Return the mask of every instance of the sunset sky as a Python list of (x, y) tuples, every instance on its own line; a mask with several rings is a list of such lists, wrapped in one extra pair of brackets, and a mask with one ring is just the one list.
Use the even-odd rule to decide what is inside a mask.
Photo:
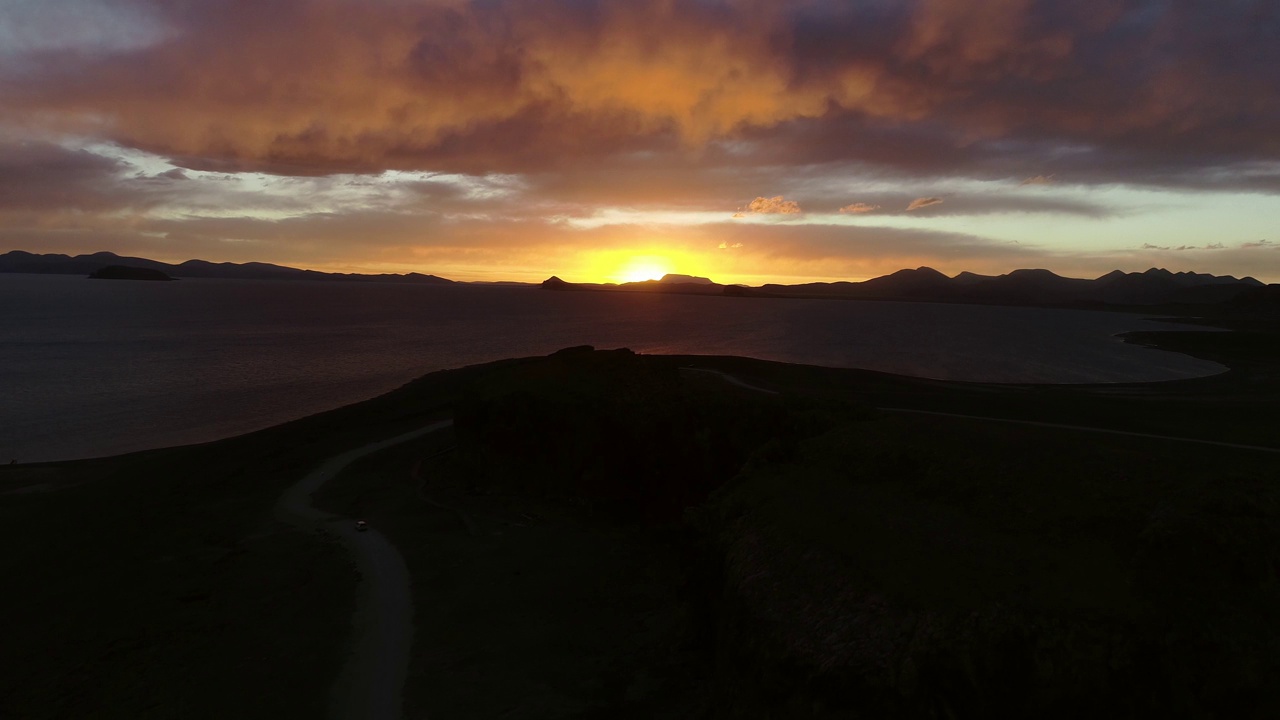
[(166, 260), (263, 261), (324, 270), (431, 273), (462, 280), (618, 281), (677, 271), (748, 284), (864, 278), (926, 264), (949, 274), (1043, 267), (1078, 278), (1157, 266), (1280, 281), (1280, 4), (1271, 0), (965, 0), (3, 0), (0, 4), (0, 250), (77, 253), (105, 250)]

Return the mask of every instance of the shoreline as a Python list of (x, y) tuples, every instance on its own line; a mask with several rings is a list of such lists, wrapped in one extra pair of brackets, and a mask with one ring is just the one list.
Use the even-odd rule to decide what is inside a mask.
[[(0, 525), (17, 552), (5, 557), (4, 569), (25, 591), (0, 597), (0, 613), (22, 618), (0, 656), (15, 672), (0, 689), (0, 715), (81, 717), (99, 707), (164, 708), (169, 715), (235, 716), (238, 697), (260, 697), (264, 714), (320, 717), (355, 641), (360, 578), (349, 556), (333, 537), (297, 529), (275, 516), (280, 497), (337, 453), (368, 447), (460, 413), (467, 419), (451, 437), (430, 436), (362, 458), (320, 492), (315, 506), (345, 518), (361, 518), (391, 539), (409, 566), (419, 638), (405, 702), (411, 707), (446, 692), (462, 707), (471, 683), (493, 676), (521, 701), (527, 669), (562, 667), (535, 659), (555, 644), (569, 669), (546, 682), (610, 697), (681, 692), (683, 672), (655, 655), (652, 667), (672, 670), (656, 691), (600, 676), (597, 657), (644, 665), (650, 660), (617, 654), (621, 637), (646, 647), (682, 627), (681, 572), (714, 595), (717, 566), (683, 571), (680, 558), (701, 548), (673, 525), (656, 534), (623, 524), (574, 488), (571, 478), (594, 478), (592, 488), (608, 492), (625, 463), (653, 462), (735, 495), (761, 510), (775, 505), (732, 480), (756, 462), (802, 461), (805, 447), (817, 448), (815, 458), (844, 458), (842, 446), (771, 440), (735, 431), (792, 417), (777, 432), (801, 432), (837, 416), (868, 430), (846, 436), (867, 446), (847, 456), (893, 474), (930, 447), (937, 465), (925, 478), (970, 471), (974, 502), (990, 497), (986, 482), (1038, 502), (1059, 493), (1087, 518), (1105, 515), (1112, 506), (1069, 492), (1071, 483), (1092, 482), (1100, 467), (1112, 481), (1096, 484), (1097, 492), (1133, 493), (1126, 473), (1154, 473), (1142, 493), (1162, 492), (1165, 471), (1196, 488), (1215, 457), (1258, 477), (1275, 462), (1243, 451), (1177, 442), (1183, 440), (1275, 447), (1280, 429), (1275, 413), (1280, 378), (1263, 336), (1190, 332), (1160, 341), (1227, 359), (1236, 371), (1197, 380), (1096, 387), (960, 383), (722, 356), (645, 355), (576, 349), (431, 373), (375, 398), (233, 438), (96, 459), (0, 467)], [(580, 440), (581, 431), (640, 443), (594, 460), (591, 473), (544, 467), (546, 486), (528, 485), (529, 458), (560, 442), (565, 448), (543, 459), (591, 457), (603, 444)], [(707, 452), (706, 475), (670, 448), (701, 435), (687, 431), (698, 417), (719, 433), (680, 452)], [(525, 617), (552, 619), (585, 650), (526, 633)], [(808, 485), (814, 508), (861, 507)], [(924, 507), (904, 499), (866, 517), (867, 522)], [(652, 512), (690, 506), (676, 484)], [(474, 519), (479, 532), (420, 496), (424, 492)], [(474, 676), (476, 652), (507, 674)], [(590, 612), (609, 632), (582, 633), (583, 612)], [(1015, 502), (997, 513), (1011, 523), (1027, 516)], [(1115, 431), (1106, 435), (1042, 426), (1050, 423)], [(1013, 482), (1029, 472), (1043, 473), (1048, 485)], [(1129, 468), (1089, 462), (1098, 451)], [(887, 455), (876, 438), (886, 432), (897, 449)], [(690, 366), (736, 378), (735, 384), (705, 372), (680, 373)], [(1151, 471), (1149, 463), (1167, 455), (1167, 470)], [(600, 593), (616, 591), (616, 604), (596, 602)], [(768, 488), (767, 475), (754, 474), (756, 489)], [(493, 448), (509, 456), (486, 465)], [(510, 471), (485, 485), (485, 472)], [(776, 571), (797, 566), (780, 555)], [(446, 642), (446, 655), (432, 654), (436, 641)], [(852, 527), (829, 517), (823, 528)], [(452, 675), (431, 671), (438, 660)], [(564, 605), (566, 587), (579, 595)], [(525, 638), (514, 656), (504, 650)], [(798, 533), (811, 524), (787, 522)], [(663, 429), (670, 416), (684, 424)], [(423, 459), (439, 458), (418, 474)], [(531, 392), (540, 404), (522, 404)]]
[[(885, 374), (763, 362), (741, 357), (655, 356), (566, 350), (496, 377), (461, 407), (447, 456), (438, 445), (406, 447), (368, 459), (330, 487), (322, 502), (329, 510), (384, 528), (424, 587), (415, 595), (423, 609), (407, 698), (411, 710), (449, 715), (500, 716), (507, 708), (555, 703), (561, 716), (659, 716), (655, 709), (709, 702), (727, 718), (778, 698), (768, 693), (750, 700), (760, 678), (801, 698), (837, 685), (796, 680), (796, 672), (876, 681), (876, 673), (847, 657), (871, 637), (902, 654), (916, 643), (891, 639), (923, 605), (928, 628), (979, 613), (983, 623), (951, 625), (954, 635), (924, 633), (919, 642), (943, 654), (982, 658), (1012, 626), (1059, 639), (1064, 626), (1157, 644), (1142, 611), (1114, 587), (1130, 588), (1125, 564), (1149, 534), (1136, 532), (1169, 514), (1164, 502), (1191, 504), (1201, 482), (1217, 492), (1215, 471), (1227, 466), (1230, 492), (1252, 488), (1229, 473), (1261, 480), (1275, 464), (1274, 433), (1262, 433), (1273, 447), (1252, 448), (1185, 436), (1081, 427), (1087, 418), (1182, 424), (1184, 430), (1217, 420), (1202, 404), (1220, 383), (1150, 392), (1150, 388), (1007, 387), (933, 382)], [(688, 498), (658, 470), (648, 476), (656, 490), (629, 496), (624, 464), (652, 456), (684, 458), (679, 432), (636, 442), (657, 452), (638, 452), (625, 438), (643, 437), (659, 407), (664, 417), (689, 417), (652, 395), (677, 392), (696, 414), (729, 402), (728, 418), (806, 417), (821, 425), (828, 413), (848, 413), (835, 431), (799, 430), (804, 440), (775, 439), (726, 464), (707, 498)], [(1076, 426), (978, 416), (985, 406), (994, 414), (1059, 413), (1083, 418)], [(925, 411), (889, 412), (888, 402), (975, 409), (967, 415)], [(885, 681), (895, 694), (914, 699), (921, 687), (890, 672)], [(684, 460), (662, 468), (693, 484), (707, 476)], [(1057, 644), (1057, 659), (1087, 666), (1095, 656)], [(660, 487), (674, 493), (668, 515), (650, 505)], [(985, 680), (996, 698), (1008, 674), (996, 671)], [(1211, 566), (1179, 561), (1173, 578)], [(420, 498), (421, 481), (451, 508)], [(581, 467), (574, 458), (606, 456), (601, 465)], [(461, 509), (480, 529), (459, 522), (449, 508)], [(598, 427), (624, 444), (609, 450)], [(1078, 676), (1061, 686), (1078, 692)], [(537, 632), (520, 622), (536, 616)], [(702, 447), (721, 448), (713, 434)], [(418, 471), (433, 456), (426, 479)]]
[[(1112, 336), (1126, 344), (1180, 354), (1218, 364), (1224, 369), (1211, 374), (1184, 378), (1130, 382), (1037, 383), (952, 380), (909, 375), (857, 368), (847, 368), (759, 359), (747, 356), (691, 355), (647, 355), (657, 358), (722, 359), (810, 369), (838, 373), (866, 374), (885, 377), (902, 384), (921, 384), (941, 389), (990, 388), (996, 389), (1051, 388), (1066, 390), (1129, 389), (1155, 393), (1167, 389), (1182, 389), (1184, 385), (1206, 390), (1202, 385), (1221, 385), (1225, 388), (1236, 386), (1242, 375), (1252, 369), (1252, 364), (1226, 356), (1214, 348), (1206, 349), (1203, 343), (1190, 345), (1180, 341), (1183, 336), (1240, 332), (1230, 328), (1205, 322), (1207, 330), (1153, 330), (1123, 331)], [(44, 467), (70, 463), (100, 462), (120, 458), (141, 457), (149, 454), (210, 446), (273, 431), (356, 408), (365, 404), (396, 397), (400, 392), (435, 375), (460, 372), (513, 362), (527, 362), (544, 356), (528, 356), (503, 359), (431, 372), (416, 377), (389, 391), (264, 427), (197, 442), (162, 446), (94, 456), (11, 463), (12, 467)], [(1142, 318), (1152, 321), (1180, 322), (1186, 318)], [(0, 493), (13, 491), (1, 487)]]
[[(577, 322), (600, 317), (594, 302), (562, 302), (551, 293), (525, 288), (504, 293), (500, 305), (536, 302), (528, 332), (507, 321), (450, 336), (449, 312), (431, 310), (425, 320), (429, 341), (411, 339), (413, 333), (370, 331), (368, 343), (327, 327), (299, 335), (299, 343), (327, 342), (332, 351), (294, 351), (291, 336), (269, 332), (279, 324), (241, 330), (236, 313), (218, 316), (236, 327), (225, 342), (193, 329), (169, 336), (171, 316), (151, 329), (105, 339), (77, 314), (67, 316), (75, 322), (56, 332), (71, 344), (49, 346), (45, 332), (19, 336), (17, 371), (18, 391), (0, 422), (6, 429), (0, 462), (63, 462), (202, 443), (236, 436), (376, 397), (439, 367), (463, 367), (493, 358), (540, 354), (580, 342), (658, 353), (717, 353), (837, 367), (861, 367), (931, 378), (1014, 383), (1164, 382), (1168, 379), (1221, 372), (1221, 366), (1183, 356), (1166, 356), (1118, 346), (1110, 335), (1125, 330), (1165, 328), (1139, 315), (1024, 307), (950, 307), (938, 304), (889, 302), (882, 308), (852, 304), (825, 307), (818, 319), (789, 328), (777, 321), (798, 316), (780, 307), (734, 310), (725, 302), (671, 298), (636, 302), (605, 298), (602, 312), (615, 310), (642, 324), (617, 331)], [(98, 308), (98, 290), (64, 296), (61, 312), (88, 305)], [(442, 291), (460, 299), (466, 292), (412, 288), (412, 293), (392, 293), (402, 301)], [(91, 364), (87, 352), (105, 340), (112, 362)], [(1059, 317), (1071, 323), (1071, 334), (1054, 336), (1050, 330)], [(149, 286), (134, 286), (122, 295), (154, 299)], [(254, 291), (253, 297), (295, 297), (282, 289)], [(738, 328), (760, 317), (759, 338)], [(411, 330), (412, 317), (397, 309), (392, 318)], [(204, 293), (186, 294), (195, 308), (209, 301)], [(512, 339), (493, 342), (493, 332), (510, 327)], [(214, 298), (239, 298), (243, 291), (223, 288)], [(666, 311), (676, 313), (679, 324), (669, 328), (663, 324)], [(120, 309), (108, 302), (101, 310), (114, 318)], [(173, 349), (189, 342), (193, 359)], [(19, 298), (40, 298), (34, 290), (17, 294)], [(363, 290), (352, 298), (378, 299)], [(153, 353), (149, 338), (164, 340)], [(247, 332), (252, 343), (232, 342)], [(190, 382), (193, 377), (209, 378), (208, 384)], [(555, 325), (566, 311), (571, 322)], [(139, 356), (157, 366), (140, 365)], [(972, 323), (977, 335), (964, 331)]]

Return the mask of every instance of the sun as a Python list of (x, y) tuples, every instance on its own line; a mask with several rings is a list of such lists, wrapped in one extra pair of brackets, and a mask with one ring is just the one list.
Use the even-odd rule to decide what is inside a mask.
[(664, 258), (651, 256), (643, 256), (641, 257), (632, 257), (617, 271), (616, 276), (620, 282), (639, 282), (659, 279), (670, 272), (670, 262)]
[(668, 274), (685, 272), (680, 268), (699, 267), (698, 258), (683, 250), (656, 246), (588, 252), (580, 256), (575, 272), (596, 282), (613, 283), (617, 284), (658, 280)]

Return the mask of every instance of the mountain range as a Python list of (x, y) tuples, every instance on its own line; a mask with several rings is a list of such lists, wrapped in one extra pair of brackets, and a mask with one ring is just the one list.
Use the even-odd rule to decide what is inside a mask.
[(240, 263), (215, 263), (202, 260), (190, 260), (176, 265), (143, 258), (121, 256), (108, 252), (70, 256), (62, 254), (37, 254), (21, 251), (11, 251), (0, 256), (0, 273), (75, 274), (90, 274), (109, 266), (120, 266), (156, 270), (177, 278), (264, 279), (276, 280), (392, 282), (431, 284), (451, 284), (455, 281), (431, 275), (417, 273), (401, 274), (374, 274), (328, 273), (258, 262)]
[[(1065, 278), (1045, 269), (1019, 269), (1003, 275), (981, 275), (963, 271), (952, 278), (930, 267), (919, 267), (859, 282), (821, 282), (789, 285), (769, 284), (758, 287), (719, 284), (705, 277), (669, 274), (658, 280), (617, 284), (571, 283), (554, 276), (540, 284), (544, 289), (566, 291), (648, 292), (749, 297), (807, 298), (838, 298), (1022, 305), (1089, 306), (1122, 306), (1218, 303), (1235, 299), (1243, 293), (1265, 285), (1252, 277), (1235, 277), (1152, 268), (1144, 272), (1114, 271), (1094, 279)], [(78, 274), (89, 275), (110, 266), (155, 270), (177, 278), (201, 278), (453, 284), (452, 280), (420, 273), (378, 274), (329, 273), (264, 263), (215, 263), (197, 259), (175, 264), (105, 252), (72, 256), (13, 251), (0, 255), (0, 273)]]
[(551, 290), (582, 290), (671, 293), (749, 297), (842, 298), (882, 300), (904, 300), (1019, 305), (1144, 305), (1217, 303), (1233, 299), (1244, 292), (1265, 285), (1252, 277), (1217, 276), (1203, 273), (1175, 272), (1157, 268), (1128, 273), (1117, 270), (1095, 279), (1067, 278), (1043, 269), (1021, 269), (1002, 275), (990, 276), (964, 272), (952, 277), (928, 267), (908, 269), (860, 282), (809, 283), (792, 285), (768, 284), (758, 287), (718, 284), (703, 278), (668, 275), (659, 280), (618, 284), (568, 283), (554, 276), (543, 282), (542, 287)]

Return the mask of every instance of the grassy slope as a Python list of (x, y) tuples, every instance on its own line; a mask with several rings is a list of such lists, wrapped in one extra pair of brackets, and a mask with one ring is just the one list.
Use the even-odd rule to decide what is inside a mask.
[[(1280, 628), (1280, 489), (1274, 485), (1280, 463), (1261, 454), (949, 419), (887, 417), (838, 427), (806, 442), (792, 459), (754, 465), (717, 495), (702, 522), (725, 560), (724, 595), (714, 599), (729, 648), (723, 652), (717, 693), (726, 716), (763, 717), (752, 709), (794, 710), (799, 701), (908, 716), (1112, 715), (1261, 716), (1280, 707), (1269, 680), (1279, 670)], [(753, 660), (725, 671), (726, 657)]]
[[(842, 425), (777, 462), (756, 462), (708, 505), (702, 524), (722, 562), (723, 584), (709, 590), (720, 650), (716, 687), (723, 716), (823, 716), (823, 706), (909, 716), (1104, 713), (1139, 716), (1158, 708), (1177, 716), (1264, 716), (1280, 705), (1267, 680), (1277, 669), (1277, 498), (1278, 456), (1171, 442), (947, 418), (885, 415), (876, 421)], [(1148, 385), (1077, 387), (996, 386), (930, 382), (720, 358), (696, 361), (793, 394), (845, 399), (875, 405), (1084, 425), (1277, 447), (1280, 419), (1275, 415), (1280, 359), (1273, 333), (1161, 333), (1133, 339), (1226, 362), (1232, 372), (1212, 378)]]
[(425, 463), (425, 490), (431, 498), (468, 513), (478, 533), (472, 536), (455, 513), (423, 502), (408, 471), (448, 438), (439, 438), (389, 450), (354, 465), (320, 497), (326, 509), (365, 517), (399, 547), (414, 578), (415, 646), (406, 692), (406, 714), (411, 717), (600, 718), (653, 717), (662, 709), (687, 704), (686, 661), (669, 641), (683, 633), (685, 618), (678, 596), (677, 551), (664, 529), (612, 522), (573, 502), (525, 495), (466, 492), (473, 478), (455, 453)]
[(57, 481), (81, 483), (58, 491), (0, 496), (0, 522), (4, 535), (3, 575), (8, 587), (0, 599), (0, 613), (7, 619), (0, 684), (0, 715), (15, 717), (214, 717), (323, 712), (326, 687), (341, 654), (355, 577), (332, 545), (279, 528), (271, 519), (271, 508), (287, 474), (273, 464), (251, 471), (241, 461), (271, 459), (239, 455), (244, 444), (230, 444), (221, 449), (156, 453), (56, 469)]
[[(221, 443), (102, 460), (0, 468), (0, 538), (9, 550), (0, 557), (0, 572), (19, 591), (0, 594), (0, 613), (14, 621), (0, 652), (0, 713), (22, 717), (171, 716), (184, 709), (194, 716), (316, 715), (342, 656), (354, 578), (345, 560), (320, 540), (285, 531), (270, 518), (276, 497), (323, 456), (425, 423), (447, 409), (476, 378), (528, 367), (522, 382), (555, 389), (556, 378), (537, 379), (539, 360), (435, 374), (381, 399)], [(687, 659), (665, 646), (681, 621), (671, 605), (673, 563), (651, 559), (672, 551), (669, 535), (620, 530), (614, 519), (533, 495), (471, 495), (476, 469), (464, 456), (437, 469), (493, 536), (462, 538), (448, 513), (407, 501), (404, 488), (384, 479), (362, 495), (334, 495), (326, 501), (362, 514), (393, 508), (401, 515), (375, 518), (416, 532), (445, 533), (420, 544), (403, 535), (415, 579), (458, 591), (419, 598), (437, 622), (419, 631), (436, 633), (445, 656), (418, 659), (409, 703), (435, 703), (448, 691), (457, 704), (477, 697), (518, 704), (521, 693), (500, 692), (476, 669), (520, 638), (523, 662), (536, 662), (551, 640), (530, 629), (560, 608), (550, 598), (570, 585), (582, 594), (575, 607), (599, 612), (597, 624), (576, 625), (574, 612), (563, 613), (552, 627), (590, 629), (583, 641), (599, 648), (622, 637), (655, 667), (680, 667)], [(1174, 515), (1141, 504), (1163, 496), (1165, 475), (1195, 479), (1202, 448), (1177, 452), (1148, 441), (1108, 440), (1012, 426), (981, 429), (992, 437), (964, 435), (964, 421), (917, 418), (874, 421), (929, 468), (947, 467), (939, 458), (971, 464), (970, 497), (948, 497), (931, 469), (932, 485), (880, 483), (875, 502), (908, 507), (925, 491), (942, 494), (929, 502), (957, 529), (902, 546), (910, 558), (932, 557), (930, 549), (969, 537), (1035, 569), (1071, 567), (1086, 575), (1097, 557), (1134, 559), (1136, 524), (1172, 516), (1177, 539), (1226, 531), (1225, 548), (1238, 548), (1232, 523), (1215, 520), (1218, 504), (1269, 532), (1274, 510), (1257, 491), (1259, 473), (1275, 476), (1275, 465), (1244, 463), (1223, 480), (1227, 495), (1203, 494), (1219, 482), (1194, 482), (1173, 495)], [(798, 396), (966, 412), (1106, 423), (1143, 430), (1267, 443), (1280, 435), (1270, 414), (1261, 423), (1245, 415), (1274, 405), (1274, 358), (1262, 348), (1247, 372), (1213, 380), (1098, 390), (970, 386), (728, 358), (647, 358), (659, 376), (686, 362), (714, 366)], [(804, 534), (848, 526), (838, 515), (849, 479), (810, 473), (806, 464), (843, 456), (838, 433), (803, 446), (775, 443), (754, 472), (719, 502), (779, 512), (757, 520), (781, 548), (825, 542), (830, 557), (845, 558), (856, 535), (813, 538)], [(588, 676), (580, 664), (538, 688), (577, 687), (553, 706), (640, 711), (660, 695), (685, 691), (660, 678), (636, 688), (621, 681), (633, 668), (614, 651), (595, 656), (570, 642), (558, 646), (559, 658), (598, 658), (602, 673)], [(1115, 544), (1064, 545), (1068, 557), (1013, 552), (1007, 536), (1020, 532), (1047, 547), (1052, 539), (1022, 525), (1009, 529), (976, 522), (983, 517), (1016, 518), (1021, 496), (999, 483), (1024, 475), (1055, 480), (1034, 491), (1046, 510), (1066, 512), (1054, 527), (1093, 532), (1089, 512), (1103, 510), (1096, 527), (1129, 527)], [(994, 572), (981, 553), (920, 567), (955, 571), (938, 578), (870, 575), (910, 602), (982, 602), (984, 597), (924, 592), (960, 571), (987, 578)], [(528, 623), (504, 626), (470, 656), (471, 630), (527, 600)], [(709, 467), (722, 467), (750, 444), (695, 432)], [(827, 477), (773, 505), (782, 460), (794, 461), (804, 476)], [(699, 384), (677, 383), (677, 393), (720, 394), (759, 408), (762, 398), (704, 376)], [(1092, 490), (1131, 487), (1130, 496), (1103, 493), (1093, 505), (1059, 501), (1080, 476)], [(869, 516), (933, 527), (932, 517), (873, 511)], [(455, 564), (444, 567), (429, 549), (446, 536)], [(396, 459), (374, 458), (394, 478), (419, 447)], [(1010, 494), (989, 505), (974, 500), (993, 487)], [(616, 589), (611, 601), (591, 603), (593, 589)], [(876, 542), (901, 539), (894, 528), (880, 529)], [(537, 580), (512, 580), (532, 562)], [(1055, 597), (1055, 586), (1031, 583), (1042, 597)], [(953, 457), (944, 451), (948, 438), (962, 438)], [(720, 552), (735, 547), (732, 533), (721, 536)], [(1195, 560), (1211, 570), (1220, 554)], [(520, 677), (519, 663), (507, 667), (512, 684)], [(723, 422), (724, 416), (701, 415), (696, 422)], [(542, 536), (502, 541), (533, 529)], [(748, 628), (739, 612), (729, 628)], [(628, 586), (619, 577), (651, 578)], [(25, 486), (50, 492), (10, 492)]]
[[(958, 412), (1020, 411), (1047, 419), (1074, 412), (1122, 427), (1208, 437), (1213, 423), (1194, 408), (1234, 401), (1246, 406), (1266, 388), (1232, 390), (1239, 378), (1152, 388), (1005, 388), (932, 382), (729, 358), (629, 358), (601, 353), (529, 363), (491, 376), (463, 396), (461, 451), (429, 463), (427, 493), (476, 517), (482, 536), (470, 537), (452, 514), (423, 504), (407, 480), (408, 468), (434, 448), (392, 450), (351, 470), (325, 499), (334, 511), (365, 514), (387, 530), (409, 557), (421, 619), (409, 707), (458, 715), (511, 712), (517, 717), (693, 715), (710, 707), (717, 716), (843, 716), (853, 708), (906, 716), (1147, 711), (1159, 707), (1175, 715), (1222, 714), (1275, 701), (1263, 681), (1273, 670), (1277, 498), (1269, 483), (1279, 470), (1275, 456), (1177, 443), (943, 418), (867, 414), (867, 403), (906, 404)], [(689, 468), (703, 485), (736, 478), (705, 503), (681, 494), (704, 538), (700, 558), (663, 512), (613, 513), (620, 499), (632, 510), (654, 499), (628, 495), (630, 487), (658, 490)], [(797, 396), (789, 401), (740, 389), (708, 374), (675, 372), (688, 363), (722, 368)], [(671, 679), (680, 673), (713, 692), (714, 702)], [(754, 438), (734, 449), (718, 443), (726, 435)], [(727, 463), (705, 463), (710, 447), (726, 452)], [(1256, 436), (1276, 438), (1274, 418)]]
[[(461, 450), (432, 458), (450, 439), (447, 433), (381, 453), (356, 464), (324, 489), (319, 502), (334, 512), (364, 517), (387, 533), (404, 555), (415, 580), (416, 640), (407, 693), (408, 713), (452, 717), (651, 717), (697, 709), (694, 661), (683, 639), (690, 635), (688, 614), (680, 596), (683, 581), (678, 517), (686, 502), (700, 502), (714, 485), (702, 481), (731, 474), (754, 445), (735, 448), (727, 433), (708, 431), (740, 426), (721, 411), (724, 397), (733, 398), (732, 409), (749, 418), (762, 404), (717, 386), (687, 389), (670, 366), (624, 353), (570, 353), (494, 373), (465, 393), (457, 410)], [(425, 502), (423, 494), (470, 516), (475, 534), (454, 513)], [(424, 484), (416, 488), (409, 471), (423, 457)], [(725, 456), (738, 457), (731, 469), (716, 469)]]
[(457, 388), (485, 368), (435, 374), (383, 398), (226, 441), (97, 460), (0, 467), (0, 575), (7, 585), (0, 597), (0, 616), (6, 618), (5, 639), (0, 644), (0, 717), (251, 717), (320, 716), (343, 656), (354, 599), (355, 574), (345, 556), (321, 537), (309, 537), (273, 520), (273, 507), (283, 490), (328, 455), (426, 423), (448, 406)]

